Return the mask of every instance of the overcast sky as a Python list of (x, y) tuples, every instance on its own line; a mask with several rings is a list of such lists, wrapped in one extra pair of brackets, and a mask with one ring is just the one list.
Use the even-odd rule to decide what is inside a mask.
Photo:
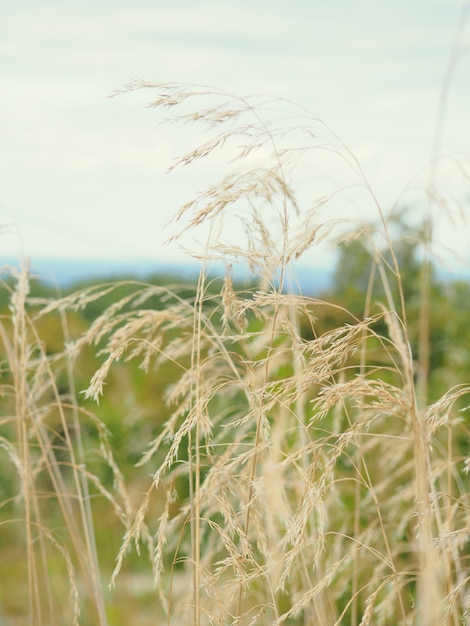
[[(401, 194), (405, 185), (426, 167), (432, 155), (440, 93), (459, 26), (463, 27), (447, 94), (440, 155), (470, 154), (470, 25), (462, 19), (463, 2), (455, 0), (329, 0), (245, 0), (229, 1), (87, 0), (72, 3), (62, 0), (1, 2), (0, 28), (0, 218), (3, 228), (1, 256), (22, 252), (31, 257), (183, 259), (177, 246), (164, 247), (162, 227), (181, 202), (189, 200), (180, 179), (164, 174), (181, 142), (181, 131), (176, 128), (174, 145), (169, 132), (157, 128), (162, 115), (145, 107), (153, 94), (142, 92), (110, 99), (106, 97), (139, 76), (147, 81), (203, 83), (241, 95), (260, 94), (289, 99), (325, 121), (357, 156), (384, 208), (388, 208)], [(445, 231), (459, 250), (469, 250), (466, 228), (460, 222), (454, 230)], [(468, 198), (462, 210), (470, 213), (470, 190), (456, 180), (455, 196)]]

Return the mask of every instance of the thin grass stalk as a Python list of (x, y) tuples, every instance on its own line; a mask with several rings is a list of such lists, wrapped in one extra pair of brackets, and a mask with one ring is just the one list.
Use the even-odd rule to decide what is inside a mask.
[(191, 515), (190, 519), (193, 555), (192, 559), (193, 575), (193, 594), (194, 626), (200, 626), (201, 620), (201, 601), (200, 597), (201, 585), (201, 541), (200, 486), (201, 474), (200, 441), (201, 436), (199, 411), (204, 410), (201, 403), (202, 381), (201, 354), (201, 346), (203, 311), (203, 306), (205, 290), (205, 267), (200, 271), (194, 305), (193, 332), (193, 342), (191, 352), (191, 375), (195, 377), (191, 384), (191, 398), (194, 398), (194, 405), (190, 404), (189, 411), (196, 411), (194, 442), (192, 440), (192, 428), (188, 434), (188, 449)]
[(29, 616), (32, 626), (40, 626), (42, 621), (41, 614), (37, 567), (32, 530), (33, 526), (33, 518), (31, 507), (35, 499), (32, 476), (33, 476), (28, 433), (28, 424), (30, 417), (27, 400), (27, 384), (26, 375), (28, 362), (25, 311), (25, 302), (28, 291), (28, 267), (24, 264), (17, 279), (17, 285), (12, 298), (13, 346), (12, 358), (10, 364), (14, 381), (16, 422), (18, 430), (18, 440), (20, 444), (20, 458), (22, 462), (21, 484), (23, 505), (25, 513), (26, 550), (27, 554)]
[[(416, 392), (413, 377), (413, 365), (407, 338), (406, 313), (405, 302), (398, 264), (396, 264), (396, 274), (403, 313), (402, 330), (395, 321), (393, 325), (402, 364), (405, 383), (410, 399), (410, 417), (413, 429), (417, 511), (418, 515), (418, 530), (417, 547), (419, 562), (419, 571), (418, 594), (423, 623), (438, 626), (441, 620), (439, 600), (442, 596), (437, 579), (438, 572), (433, 543), (430, 491), (431, 485), (427, 438), (424, 411), (420, 406), (420, 401), (416, 394), (427, 394), (429, 317), (428, 304), (422, 306), (423, 339), (420, 338), (421, 358)], [(423, 298), (429, 293), (429, 266), (424, 272)], [(396, 263), (396, 256), (392, 253), (393, 262)], [(383, 273), (384, 285), (388, 284)], [(425, 395), (422, 401), (426, 402)], [(393, 305), (390, 297), (389, 302)], [(425, 599), (429, 596), (429, 601)]]
[[(453, 447), (452, 427), (447, 427), (447, 455), (446, 459), (447, 465), (446, 472), (447, 476), (446, 502), (446, 518), (445, 531), (448, 537), (451, 535), (453, 526), (452, 513), (453, 489)], [(447, 599), (451, 596), (452, 588), (452, 566), (453, 556), (450, 550), (447, 550), (445, 556), (445, 595)], [(446, 619), (446, 626), (451, 626), (451, 613), (449, 612)], [(458, 620), (454, 609), (454, 623), (457, 624)]]
[[(249, 480), (248, 496), (244, 526), (244, 533), (248, 540), (249, 535), (250, 521), (256, 473), (259, 457), (258, 453), (261, 440), (262, 423), (265, 417), (265, 409), (263, 405), (263, 401), (260, 394), (257, 401), (257, 407), (256, 430), (253, 445), (254, 452), (252, 459)], [(273, 349), (279, 313), (279, 305), (276, 301), (274, 308), (267, 344), (267, 357), (265, 361), (263, 387), (268, 383), (269, 377), (269, 369), (270, 361), (269, 356)], [(242, 579), (239, 583), (237, 615), (240, 619), (242, 612), (243, 588)], [(285, 268), (281, 266), (280, 288), (283, 283)]]
[[(352, 583), (351, 626), (357, 626), (358, 614), (359, 570), (359, 554), (355, 550), (353, 560)], [(353, 537), (358, 540), (360, 533), (360, 514), (361, 492), (361, 482), (357, 476), (355, 484), (354, 522)], [(365, 300), (364, 313), (364, 318), (369, 317), (371, 305), (373, 287), (376, 274), (376, 262), (374, 257), (369, 277)], [(359, 372), (362, 377), (366, 372), (367, 353), (366, 338), (367, 329), (365, 327), (362, 332)], [(355, 453), (355, 467), (360, 468), (364, 461), (360, 452), (361, 446), (361, 438), (359, 433)]]
[[(425, 502), (418, 501), (423, 513), (423, 531), (425, 536), (421, 538), (421, 524), (420, 533), (421, 573), (425, 570), (425, 575), (421, 585), (420, 611), (423, 622), (438, 626), (442, 613), (442, 592), (438, 564), (433, 544), (431, 503), (429, 496), (430, 483), (429, 476), (429, 462), (426, 455), (428, 451), (426, 434), (424, 430), (424, 408), (427, 404), (428, 395), (430, 322), (429, 318), (430, 304), (430, 280), (431, 268), (429, 251), (432, 239), (431, 205), (424, 221), (424, 255), (420, 288), (420, 321), (418, 381), (417, 385), (418, 399), (421, 405), (420, 415), (422, 426), (419, 433), (418, 450), (426, 465), (420, 474), (418, 498), (421, 494)], [(428, 193), (432, 203), (435, 197), (438, 173), (438, 162), (440, 157), (446, 108), (452, 80), (458, 63), (463, 56), (461, 43), (470, 13), (470, 4), (463, 3), (457, 29), (449, 55), (440, 91), (433, 140), (428, 187)], [(451, 585), (450, 578), (449, 563), (445, 564), (447, 591)], [(452, 482), (448, 477), (447, 496), (451, 499)], [(449, 429), (448, 447), (451, 443), (451, 434)], [(452, 458), (452, 452), (449, 453), (448, 460)], [(448, 524), (452, 523), (448, 517)]]
[(438, 564), (433, 543), (432, 521), (433, 517), (430, 496), (431, 483), (430, 472), (429, 446), (427, 439), (425, 412), (427, 408), (429, 368), (429, 343), (430, 325), (429, 321), (430, 299), (430, 260), (427, 252), (431, 229), (430, 221), (426, 220), (426, 235), (425, 258), (422, 265), (419, 325), (419, 346), (417, 382), (417, 403), (415, 412), (416, 428), (415, 434), (416, 440), (416, 456), (418, 492), (418, 507), (420, 512), (419, 535), (419, 540), (422, 581), (420, 607), (423, 623), (438, 626), (442, 621), (442, 609), (440, 605), (442, 598)]
[[(305, 364), (302, 354), (292, 341), (291, 348), (293, 352), (293, 371), (296, 388), (295, 393), (294, 413), (299, 423), (299, 448), (306, 450), (308, 446), (310, 439), (308, 432), (308, 421), (306, 411), (307, 394), (301, 387), (301, 377)], [(326, 619), (324, 603), (321, 598), (319, 603), (315, 598), (313, 609), (313, 617), (317, 623), (321, 624), (326, 623)], [(310, 570), (312, 566), (312, 563), (309, 568), (305, 562), (305, 556), (301, 553), (300, 557), (302, 564), (301, 570), (305, 587), (310, 588), (314, 586)], [(300, 327), (298, 310), (292, 303), (288, 308), (289, 316), (292, 327), (295, 329), (295, 336), (300, 337)], [(306, 454), (301, 457), (301, 464), (304, 476), (308, 475), (308, 469), (309, 460)], [(314, 572), (313, 576), (317, 579), (321, 570), (320, 561), (313, 564)], [(305, 610), (304, 621), (305, 626), (309, 625), (312, 619)], [(309, 518), (313, 529), (315, 526), (315, 519), (313, 510)]]
[(425, 221), (424, 234), (424, 256), (422, 264), (420, 280), (419, 332), (418, 360), (417, 379), (417, 396), (419, 405), (422, 410), (428, 405), (428, 387), (430, 360), (430, 308), (431, 304), (430, 297), (431, 267), (431, 262), (429, 252), (432, 236), (432, 229), (430, 217), (427, 217)]
[(417, 533), (417, 549), (419, 562), (418, 595), (418, 614), (420, 623), (432, 626), (440, 626), (442, 622), (442, 593), (439, 580), (440, 572), (433, 542), (433, 517), (430, 493), (431, 485), (429, 447), (424, 410), (419, 407), (412, 383), (411, 376), (408, 375), (409, 387), (412, 392), (413, 401), (410, 407), (413, 432), (417, 511), (418, 518)]
[[(88, 559), (88, 568), (92, 580), (91, 589), (97, 611), (100, 626), (107, 626), (107, 621), (97, 550), (87, 477), (84, 470), (86, 466), (79, 414), (72, 359), (70, 352), (66, 351), (65, 355), (67, 376), (71, 404), (72, 418), (77, 444), (77, 466), (75, 462), (72, 463), (77, 492)], [(65, 311), (61, 310), (60, 314), (65, 343), (70, 346), (70, 336)], [(72, 441), (68, 440), (69, 448), (73, 454)], [(78, 466), (81, 471), (76, 471)]]

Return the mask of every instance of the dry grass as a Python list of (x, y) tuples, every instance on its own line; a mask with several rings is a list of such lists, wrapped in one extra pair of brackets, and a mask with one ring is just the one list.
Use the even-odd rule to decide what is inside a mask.
[[(156, 598), (154, 618), (172, 625), (396, 625), (457, 626), (468, 622), (468, 540), (470, 516), (466, 459), (459, 455), (456, 439), (468, 436), (463, 415), (455, 409), (470, 388), (459, 380), (438, 400), (429, 405), (427, 387), (429, 350), (427, 266), (424, 262), (418, 364), (412, 354), (403, 281), (387, 220), (354, 155), (320, 121), (274, 108), (273, 103), (240, 99), (201, 87), (138, 84), (131, 87), (153, 89), (156, 95), (150, 106), (168, 108), (179, 121), (203, 124), (208, 139), (179, 158), (175, 166), (185, 166), (227, 149), (231, 170), (222, 180), (182, 208), (176, 218), (182, 234), (203, 228), (204, 245), (196, 251), (203, 266), (192, 297), (181, 297), (178, 291), (145, 285), (116, 302), (59, 355), (47, 356), (35, 328), (44, 316), (77, 310), (112, 287), (88, 290), (50, 302), (32, 302), (41, 309), (34, 319), (27, 312), (28, 268), (24, 268), (11, 295), (11, 314), (0, 326), (10, 379), (2, 387), (11, 404), (11, 415), (2, 419), (2, 446), (19, 476), (14, 515), (6, 521), (22, 528), (27, 566), (30, 624), (64, 624), (63, 606), (70, 606), (68, 623), (79, 623), (79, 603), (88, 611), (87, 623), (106, 624), (106, 595), (96, 553), (90, 487), (108, 499), (125, 529), (110, 586), (117, 585), (130, 552), (143, 544), (152, 569)], [(374, 251), (375, 280), (382, 281), (385, 296), (378, 313), (372, 311), (371, 292), (364, 294), (364, 316), (320, 333), (316, 329), (316, 311), (330, 304), (288, 292), (291, 264), (341, 226), (344, 206), (355, 189), (374, 206), (379, 226), (363, 228), (354, 236), (387, 242), (387, 255)], [(139, 442), (148, 483), (138, 500), (114, 461), (103, 424), (82, 409), (73, 386), (73, 361), (88, 346), (96, 346), (103, 361), (90, 383), (86, 396), (98, 400), (115, 363), (138, 359), (150, 378), (172, 365), (180, 374), (165, 392), (170, 415), (153, 440)], [(100, 435), (102, 454), (114, 475), (114, 491), (89, 471), (79, 435), (85, 421)], [(345, 185), (328, 181), (314, 197), (301, 194), (307, 160), (315, 181), (324, 159), (337, 161), (348, 173)], [(71, 606), (56, 598), (48, 553), (59, 552), (72, 594)], [(230, 263), (243, 263), (260, 277), (259, 288), (242, 292), (233, 289)], [(222, 259), (228, 268), (220, 294), (209, 289), (211, 261)], [(68, 370), (70, 395), (66, 399), (56, 390), (57, 362)], [(43, 511), (53, 501), (61, 521), (62, 533), (49, 526)], [(165, 305), (160, 311), (147, 306), (150, 298), (158, 298)], [(231, 234), (239, 223), (245, 236), (233, 243)], [(313, 337), (306, 339), (301, 330), (307, 319)]]

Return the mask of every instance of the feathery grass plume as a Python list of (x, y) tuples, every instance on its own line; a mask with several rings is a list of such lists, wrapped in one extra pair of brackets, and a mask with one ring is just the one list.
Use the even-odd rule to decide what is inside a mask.
[[(468, 505), (450, 432), (447, 449), (435, 443), (444, 431), (459, 427), (458, 422), (444, 417), (449, 407), (469, 390), (463, 385), (427, 409), (424, 397), (417, 401), (415, 367), (402, 272), (387, 219), (355, 157), (321, 121), (288, 113), (286, 102), (277, 108), (272, 101), (240, 98), (201, 86), (134, 84), (125, 91), (148, 88), (156, 94), (150, 106), (169, 108), (175, 122), (202, 124), (208, 137), (177, 159), (173, 167), (188, 166), (225, 149), (231, 170), (181, 208), (174, 221), (183, 225), (173, 239), (206, 227), (207, 240), (193, 255), (204, 263), (193, 298), (166, 304), (166, 317), (140, 310), (115, 317), (109, 310), (97, 324), (110, 329), (103, 363), (87, 393), (97, 396), (115, 359), (142, 357), (145, 370), (173, 363), (181, 374), (166, 394), (170, 415), (142, 459), (142, 464), (155, 464), (153, 480), (121, 548), (115, 577), (144, 522), (153, 527), (147, 513), (152, 492), (162, 483), (176, 487), (178, 510), (171, 519), (165, 513), (165, 542), (159, 528), (156, 570), (160, 579), (169, 568), (172, 580), (192, 582), (192, 598), (183, 606), (184, 598), (170, 585), (167, 623), (286, 623), (412, 623), (416, 604), (429, 605), (433, 622), (440, 621), (447, 599), (453, 598), (447, 623), (457, 623), (466, 610), (464, 596), (458, 609), (454, 591), (466, 577), (462, 550), (455, 541), (451, 554), (445, 554), (437, 537), (444, 531), (449, 538), (466, 517)], [(290, 265), (344, 222), (344, 205), (354, 189), (366, 194), (378, 213), (379, 229), (367, 226), (357, 235), (372, 244), (372, 272), (362, 318), (350, 315), (347, 322), (326, 331), (316, 331), (315, 311), (329, 304), (284, 292)], [(298, 186), (298, 170), (314, 172), (325, 154), (347, 168), (347, 183), (322, 189), (315, 201), (306, 204)], [(230, 276), (230, 265), (243, 263), (260, 277), (260, 289), (235, 292)], [(210, 261), (222, 259), (229, 272), (218, 295), (208, 294)], [(379, 312), (372, 314), (373, 284), (382, 284)], [(235, 245), (230, 233), (238, 220), (245, 235)], [(301, 332), (302, 319), (312, 330), (314, 337), (306, 341)], [(382, 250), (374, 242), (377, 233), (387, 249)], [(447, 482), (436, 491), (436, 481), (445, 475)]]
[[(394, 238), (394, 218), (387, 218), (355, 156), (322, 122), (283, 103), (257, 98), (242, 98), (201, 86), (136, 84), (128, 88), (153, 90), (151, 107), (168, 109), (175, 122), (202, 126), (204, 138), (177, 158), (174, 168), (216, 162), (221, 178), (184, 205), (174, 220), (181, 243), (193, 232), (204, 241), (193, 253), (202, 263), (197, 285), (167, 287), (135, 282), (91, 287), (52, 301), (29, 299), (39, 309), (33, 321), (25, 308), (27, 282), (12, 291), (12, 334), (1, 326), (12, 385), (4, 390), (14, 408), (2, 421), (1, 447), (19, 472), (28, 550), (32, 623), (46, 623), (40, 592), (38, 556), (47, 555), (45, 518), (37, 484), (44, 479), (48, 498), (58, 504), (65, 528), (63, 547), (78, 575), (91, 564), (90, 588), (101, 578), (92, 537), (94, 527), (92, 494), (110, 503), (124, 533), (116, 547), (109, 594), (121, 593), (130, 578), (144, 571), (143, 559), (135, 557), (144, 543), (155, 590), (150, 622), (198, 626), (221, 624), (311, 625), (462, 624), (468, 614), (468, 538), (469, 518), (467, 429), (464, 411), (470, 385), (445, 361), (449, 388), (431, 395), (429, 381), (435, 373), (430, 321), (413, 301), (431, 293), (433, 273), (424, 274), (425, 290), (409, 284), (407, 248)], [(343, 246), (346, 239), (360, 244), (369, 262), (359, 307), (343, 300), (311, 298), (288, 290), (293, 263), (333, 234)], [(67, 337), (60, 353), (49, 357), (34, 326), (59, 313), (63, 319), (102, 300), (101, 310), (79, 336)], [(345, 235), (348, 207), (359, 199), (373, 206), (378, 218)], [(93, 350), (100, 361), (91, 373), (85, 394), (75, 394), (74, 362)], [(113, 480), (103, 478), (90, 460), (84, 424), (97, 430), (100, 454)], [(152, 402), (139, 422), (139, 406), (126, 373), (131, 372)], [(231, 272), (236, 264), (254, 272), (257, 285), (238, 286)], [(70, 382), (67, 403), (58, 389), (59, 368), (65, 366)], [(224, 279), (212, 279), (211, 262), (222, 260), (227, 270)], [(95, 600), (98, 615), (105, 615), (105, 597), (98, 585)], [(92, 419), (87, 402), (103, 399)], [(135, 467), (117, 462), (131, 452)], [(83, 438), (71, 438), (69, 419)], [(116, 444), (111, 435), (130, 425)], [(115, 394), (112, 411), (104, 402)], [(19, 435), (4, 434), (15, 424)]]
[[(379, 315), (363, 317), (305, 342), (299, 333), (299, 314), (310, 316), (314, 301), (282, 294), (288, 265), (341, 221), (341, 213), (322, 222), (318, 211), (346, 189), (333, 190), (303, 212), (294, 191), (292, 167), (312, 149), (285, 147), (289, 117), (263, 122), (263, 106), (255, 108), (251, 102), (197, 87), (141, 84), (131, 88), (150, 87), (159, 93), (152, 106), (176, 106), (198, 98), (222, 94), (223, 104), (180, 115), (180, 121), (204, 122), (216, 134), (182, 156), (175, 165), (189, 165), (241, 137), (246, 142), (234, 160), (238, 168), (181, 209), (177, 221), (188, 215), (186, 230), (210, 223), (210, 232), (218, 235), (205, 243), (204, 260), (244, 261), (263, 278), (262, 291), (235, 294), (226, 280), (221, 298), (208, 300), (204, 270), (184, 325), (187, 340), (159, 344), (155, 355), (179, 363), (182, 376), (167, 398), (176, 404), (173, 414), (145, 457), (147, 463), (163, 448), (166, 452), (154, 475), (155, 485), (165, 477), (184, 476), (188, 483), (188, 500), (174, 520), (182, 524), (173, 564), (184, 563), (193, 573), (193, 624), (203, 623), (207, 619), (248, 623), (260, 618), (260, 605), (265, 623), (282, 623), (293, 618), (309, 623), (339, 623), (348, 616), (351, 623), (368, 623), (373, 619), (406, 624), (413, 618), (415, 587), (420, 588), (421, 604), (432, 606), (433, 620), (441, 620), (438, 603), (444, 599), (439, 574), (443, 560), (432, 538), (442, 524), (436, 513), (435, 473), (442, 463), (429, 446), (439, 429), (449, 425), (445, 418), (434, 419), (430, 433), (425, 414), (418, 408), (402, 276), (385, 218), (354, 156), (331, 134), (327, 145), (320, 123), (292, 129), (314, 139), (316, 150), (329, 150), (351, 167), (359, 182), (376, 203), (391, 262), (375, 257), (386, 298)], [(245, 247), (223, 241), (225, 224), (233, 214), (249, 225)], [(135, 316), (109, 341), (107, 352), (112, 361), (134, 339)], [(447, 563), (447, 588), (452, 590), (454, 573), (462, 566), (458, 550)], [(449, 489), (455, 465), (452, 446), (446, 464)], [(435, 407), (453, 403), (446, 396)], [(250, 163), (244, 167), (237, 162), (250, 156)], [(278, 287), (272, 281), (277, 270), (280, 278)], [(267, 145), (273, 152), (265, 160)]]

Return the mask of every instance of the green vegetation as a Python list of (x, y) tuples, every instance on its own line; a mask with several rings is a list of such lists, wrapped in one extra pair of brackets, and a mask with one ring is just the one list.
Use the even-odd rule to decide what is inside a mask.
[[(397, 212), (386, 218), (354, 156), (318, 120), (274, 114), (272, 103), (251, 102), (197, 87), (149, 85), (158, 93), (151, 105), (181, 112), (179, 119), (202, 123), (209, 137), (178, 160), (181, 166), (211, 157), (218, 148), (227, 150), (231, 168), (224, 179), (181, 209), (182, 232), (210, 225), (197, 283), (177, 285), (157, 276), (147, 282), (123, 281), (77, 286), (60, 298), (29, 278), (27, 267), (6, 277), (1, 288), (0, 545), (0, 606), (8, 624), (190, 625), (394, 625), (459, 626), (467, 621), (469, 594), (468, 532), (470, 511), (468, 429), (470, 334), (468, 329), (469, 283), (437, 280), (426, 213), (422, 234)], [(339, 232), (337, 269), (331, 290), (314, 298), (288, 291), (292, 264), (341, 224), (341, 186), (304, 201), (305, 160), (323, 158), (326, 146), (373, 200), (377, 217), (355, 231)], [(259, 279), (252, 285), (234, 285), (229, 267), (232, 262), (244, 263)], [(228, 270), (223, 280), (210, 278), (210, 261), (224, 259)], [(246, 229), (243, 243), (231, 243), (238, 222)]]

